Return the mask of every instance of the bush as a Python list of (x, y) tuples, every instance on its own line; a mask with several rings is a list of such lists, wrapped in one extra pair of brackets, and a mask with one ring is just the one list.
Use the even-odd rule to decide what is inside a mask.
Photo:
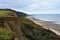
[(12, 30), (8, 30), (5, 28), (0, 28), (0, 40), (9, 40), (14, 36), (14, 32), (10, 31)]
[(50, 30), (42, 28), (43, 26), (38, 25), (36, 24), (32, 21), (28, 19), (24, 18), (20, 18), (20, 19), (22, 26), (22, 30), (21, 28), (22, 33), (26, 36), (25, 37), (31, 40), (60, 40), (59, 36), (55, 34), (55, 33)]

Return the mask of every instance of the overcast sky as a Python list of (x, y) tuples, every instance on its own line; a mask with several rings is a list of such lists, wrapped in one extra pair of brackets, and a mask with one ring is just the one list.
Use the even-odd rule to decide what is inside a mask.
[(0, 8), (8, 8), (15, 9), (15, 10), (24, 12), (30, 14), (60, 14), (60, 0), (0, 0)]

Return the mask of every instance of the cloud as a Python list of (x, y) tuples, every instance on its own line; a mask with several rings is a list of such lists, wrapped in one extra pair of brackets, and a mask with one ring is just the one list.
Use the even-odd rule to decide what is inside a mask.
[(34, 14), (41, 13), (39, 14), (44, 13), (42, 14), (46, 13), (48, 14), (51, 13), (60, 13), (59, 10), (60, 12), (60, 0), (0, 0), (0, 8), (11, 8), (16, 10), (25, 12), (29, 14), (33, 14), (36, 13)]
[[(48, 14), (59, 14), (60, 12), (60, 8), (58, 8), (59, 6), (58, 2), (59, 4), (60, 1), (58, 0), (41, 0), (39, 1), (34, 2), (28, 6), (27, 7), (27, 11), (31, 14), (35, 14), (33, 13), (38, 14), (36, 13), (42, 14), (40, 13), (45, 14), (43, 13)], [(56, 8), (56, 6), (57, 6), (57, 7)]]
[(47, 11), (43, 10), (45, 11), (30, 11), (32, 12), (28, 11), (26, 11), (28, 12), (24, 11), (29, 14), (60, 14), (60, 10), (45, 10)]

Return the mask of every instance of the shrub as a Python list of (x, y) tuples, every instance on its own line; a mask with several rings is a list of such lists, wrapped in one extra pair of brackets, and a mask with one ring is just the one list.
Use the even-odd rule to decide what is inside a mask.
[(12, 30), (8, 30), (5, 28), (0, 28), (0, 40), (9, 40), (14, 36), (14, 32), (10, 31)]
[(59, 36), (55, 34), (55, 33), (50, 30), (48, 30), (41, 27), (44, 27), (36, 24), (32, 21), (28, 19), (24, 18), (20, 18), (20, 19), (22, 26), (22, 30), (21, 28), (22, 32), (23, 34), (24, 32), (25, 37), (30, 39), (31, 40), (60, 40)]

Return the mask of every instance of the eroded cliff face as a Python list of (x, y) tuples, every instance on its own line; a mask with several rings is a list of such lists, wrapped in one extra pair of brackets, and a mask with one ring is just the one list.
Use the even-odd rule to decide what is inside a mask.
[(22, 34), (21, 30), (21, 26), (20, 21), (16, 13), (14, 12), (13, 11), (10, 15), (12, 16), (8, 16), (0, 17), (0, 22), (2, 22), (2, 24), (1, 25), (9, 30), (13, 30), (11, 31), (15, 32), (15, 38), (17, 38), (19, 40), (24, 40)]
[(19, 40), (23, 40), (23, 38), (21, 30), (21, 25), (19, 20), (18, 19), (11, 21), (7, 21), (7, 22), (10, 27), (10, 29), (14, 32), (15, 32), (16, 39), (17, 37)]

